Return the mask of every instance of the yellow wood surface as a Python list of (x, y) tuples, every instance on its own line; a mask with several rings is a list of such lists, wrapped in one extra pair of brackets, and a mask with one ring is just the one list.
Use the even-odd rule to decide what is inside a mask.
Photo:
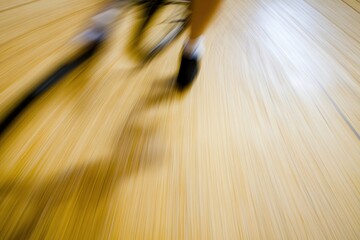
[[(137, 10), (131, 9), (120, 18), (106, 44), (91, 61), (77, 69), (28, 108), (0, 139), (0, 239), (317, 239), (360, 239), (360, 25), (359, 2), (334, 0), (227, 0), (207, 34), (206, 49), (199, 78), (188, 92), (179, 94), (173, 86), (184, 36), (148, 65), (141, 65), (129, 55), (128, 48)], [(5, 0), (0, 3), (0, 118), (4, 117), (13, 104), (61, 61), (78, 48), (71, 39), (86, 26), (86, 22), (101, 6), (101, 0)]]

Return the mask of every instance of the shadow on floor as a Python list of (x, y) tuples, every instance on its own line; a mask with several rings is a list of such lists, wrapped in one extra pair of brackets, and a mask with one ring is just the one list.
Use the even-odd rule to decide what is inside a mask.
[[(161, 125), (161, 121), (144, 120), (140, 117), (159, 105), (169, 103), (179, 96), (173, 85), (173, 81), (166, 78), (153, 84), (148, 94), (136, 104), (128, 117), (115, 142), (113, 151), (108, 159), (91, 159), (80, 165), (74, 167), (43, 180), (35, 182), (30, 179), (24, 180), (10, 180), (0, 185), (0, 214), (0, 230), (3, 234), (4, 239), (27, 239), (35, 233), (37, 237), (45, 238), (53, 221), (59, 222), (59, 216), (68, 219), (74, 219), (71, 224), (86, 229), (90, 226), (80, 226), (82, 220), (87, 216), (92, 216), (91, 222), (97, 223), (96, 229), (91, 231), (100, 235), (105, 226), (106, 218), (111, 212), (110, 204), (113, 192), (121, 187), (122, 180), (132, 175), (160, 167), (163, 163), (165, 150), (162, 143), (162, 137), (158, 130)], [(71, 210), (60, 212), (70, 206)]]

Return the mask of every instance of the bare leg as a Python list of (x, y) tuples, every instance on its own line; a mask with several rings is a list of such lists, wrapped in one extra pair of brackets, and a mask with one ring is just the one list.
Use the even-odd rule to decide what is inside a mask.
[(203, 35), (219, 7), (222, 0), (192, 0), (191, 5), (192, 14), (191, 23), (191, 27), (190, 40), (193, 40), (198, 38), (202, 35)]
[(200, 65), (199, 62), (201, 57), (203, 45), (202, 41), (204, 37), (202, 37), (209, 25), (219, 7), (222, 0), (192, 0), (191, 5), (192, 15), (190, 25), (190, 36), (188, 41), (186, 42), (182, 56), (180, 67), (177, 79), (177, 85), (181, 90), (191, 85), (198, 73)]

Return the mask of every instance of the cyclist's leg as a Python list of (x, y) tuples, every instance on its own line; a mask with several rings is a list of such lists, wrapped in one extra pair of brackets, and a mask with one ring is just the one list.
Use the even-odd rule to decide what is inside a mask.
[(190, 40), (193, 40), (198, 38), (203, 35), (210, 23), (212, 19), (219, 7), (222, 0), (192, 0), (191, 5), (192, 16), (190, 21), (191, 27)]
[(187, 42), (186, 42), (181, 62), (178, 76), (177, 81), (179, 87), (183, 88), (187, 86), (194, 80), (197, 75), (199, 68), (199, 62), (201, 55), (202, 47), (203, 35), (210, 23), (212, 19), (219, 7), (222, 0), (192, 0), (191, 5), (192, 15), (190, 23), (190, 36)]

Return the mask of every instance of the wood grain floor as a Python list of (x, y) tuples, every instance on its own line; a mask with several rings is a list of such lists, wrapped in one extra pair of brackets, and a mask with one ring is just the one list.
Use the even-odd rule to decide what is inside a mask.
[[(128, 47), (136, 12), (134, 8), (122, 16), (108, 41), (95, 58), (72, 73), (58, 85), (29, 107), (0, 139), (0, 239), (355, 239), (360, 239), (360, 2), (352, 0), (232, 0), (224, 5), (207, 35), (206, 44), (207, 48), (198, 80), (188, 92), (179, 94), (173, 86), (183, 37), (148, 65), (141, 66), (129, 54)], [(5, 0), (0, 2), (0, 117), (4, 116), (17, 100), (77, 47), (71, 40), (84, 27), (87, 19), (101, 7), (101, 0)]]

